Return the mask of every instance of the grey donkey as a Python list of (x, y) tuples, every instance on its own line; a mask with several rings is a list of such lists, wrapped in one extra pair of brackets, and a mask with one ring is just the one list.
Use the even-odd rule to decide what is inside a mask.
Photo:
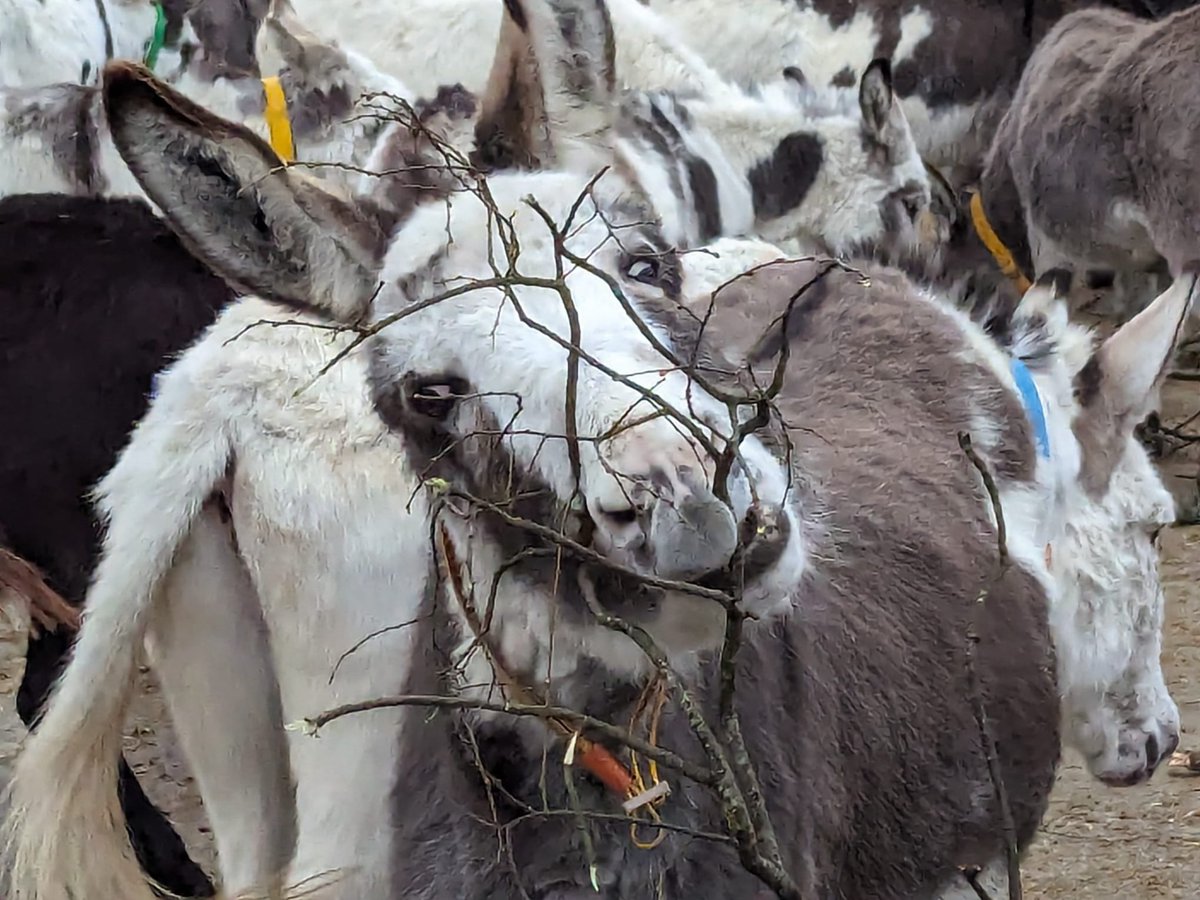
[[(1000, 853), (997, 805), (975, 717), (966, 663), (973, 610), (981, 614), (976, 662), (1022, 847), (1030, 841), (1045, 808), (1059, 753), (1059, 718), (1045, 581), (1018, 563), (998, 573), (996, 537), (981, 480), (956, 442), (956, 432), (979, 428), (980, 446), (1005, 482), (1032, 480), (1036, 458), (1021, 404), (970, 351), (968, 336), (942, 307), (915, 299), (910, 282), (893, 272), (875, 270), (871, 286), (837, 269), (801, 298), (782, 322), (777, 316), (825, 264), (800, 261), (770, 266), (724, 290), (702, 336), (695, 318), (665, 312), (658, 322), (687, 359), (694, 353), (714, 379), (749, 362), (768, 377), (783, 346), (789, 347), (782, 404), (795, 486), (811, 560), (785, 617), (748, 623), (738, 664), (738, 710), (786, 860), (803, 896), (890, 899), (934, 896), (956, 880), (958, 865), (985, 865)], [(652, 898), (702, 896), (765, 899), (774, 895), (744, 870), (732, 847), (674, 831), (647, 852), (631, 845), (628, 822), (592, 818), (590, 847), (562, 815), (538, 813), (572, 807), (561, 754), (537, 723), (453, 713), (432, 717), (403, 735), (395, 794), (395, 892), (411, 898)], [(593, 716), (624, 723), (638, 704), (639, 686), (597, 657), (587, 657), (555, 688)], [(450, 691), (451, 649), (469, 636), (458, 621), (430, 607), (406, 692)], [(669, 823), (703, 832), (724, 830), (711, 793), (670, 775), (672, 793), (661, 813)], [(684, 715), (668, 702), (656, 731), (660, 743), (694, 759), (700, 753)], [(715, 714), (718, 673), (710, 657), (692, 684), (697, 697)], [(600, 784), (576, 777), (577, 804), (601, 816), (609, 807)], [(578, 590), (561, 594), (565, 615), (587, 615)], [(542, 602), (533, 580), (525, 577), (528, 603)], [(503, 829), (507, 849), (496, 854), (497, 829)], [(735, 364), (706, 351), (717, 343)], [(991, 602), (974, 602), (986, 588)]]
[(1187, 262), (1200, 256), (1200, 181), (1196, 177), (1195, 156), (1200, 150), (1200, 124), (1193, 113), (1200, 107), (1200, 8), (1191, 7), (1154, 22), (1106, 7), (1083, 9), (1064, 17), (1036, 48), (1025, 70), (1013, 102), (1002, 121), (987, 158), (980, 185), (984, 212), (994, 231), (1030, 278), (1057, 266), (1090, 272), (1094, 285), (1116, 280), (1112, 311), (1124, 319), (1146, 304), (1163, 285), (1144, 282), (1178, 277)]

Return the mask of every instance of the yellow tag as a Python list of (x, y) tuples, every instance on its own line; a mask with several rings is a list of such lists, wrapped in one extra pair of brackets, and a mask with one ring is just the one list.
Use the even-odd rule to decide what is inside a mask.
[(1031, 287), (1031, 282), (1020, 270), (1011, 252), (991, 227), (983, 207), (981, 194), (977, 192), (972, 195), (970, 206), (972, 219), (976, 232), (993, 257), (1000, 269), (1006, 276), (1015, 281), (1019, 290), (1023, 293)]
[(270, 143), (277, 155), (287, 164), (295, 160), (295, 151), (292, 131), (288, 114), (286, 97), (280, 80), (276, 75), (262, 79), (265, 101), (265, 109), (264, 114), (269, 130)]

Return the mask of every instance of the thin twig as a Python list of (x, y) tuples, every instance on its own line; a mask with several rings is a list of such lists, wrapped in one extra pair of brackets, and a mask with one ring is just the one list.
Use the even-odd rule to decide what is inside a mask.
[[(1000, 766), (997, 746), (987, 713), (976, 665), (975, 652), (980, 640), (977, 623), (987, 599), (990, 587), (984, 587), (972, 608), (966, 639), (966, 664), (968, 683), (989, 773), (996, 795), (1005, 843), (1009, 890), (1009, 900), (1022, 900), (1023, 894), (1015, 823), (1013, 818), (1006, 785)], [(1007, 568), (1009, 558), (1006, 527), (997, 485), (986, 463), (974, 449), (969, 433), (961, 431), (958, 435), (959, 446), (980, 474), (991, 502), (996, 522), (998, 552), (996, 572), (990, 584), (998, 583)]]
[(583, 729), (606, 737), (681, 773), (700, 784), (711, 785), (715, 779), (712, 772), (675, 754), (640, 739), (617, 726), (567, 708), (554, 706), (528, 706), (512, 703), (499, 703), (462, 697), (409, 694), (375, 699), (343, 705), (303, 720), (306, 729), (314, 735), (331, 722), (346, 716), (373, 710), (406, 707), (422, 707), (493, 712), (515, 716), (548, 719), (558, 718), (572, 723)]

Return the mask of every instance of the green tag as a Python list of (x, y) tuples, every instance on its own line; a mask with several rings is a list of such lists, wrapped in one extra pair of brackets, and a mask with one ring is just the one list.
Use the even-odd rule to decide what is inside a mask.
[(166, 25), (167, 25), (165, 12), (161, 3), (154, 3), (156, 16), (153, 35), (146, 45), (143, 62), (147, 68), (153, 71), (156, 65), (158, 56), (165, 43)]

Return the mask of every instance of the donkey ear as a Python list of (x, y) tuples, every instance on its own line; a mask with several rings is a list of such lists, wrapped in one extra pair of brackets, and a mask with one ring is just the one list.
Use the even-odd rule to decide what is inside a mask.
[(605, 0), (504, 0), (504, 15), (497, 51), (482, 103), (473, 161), (482, 168), (499, 168), (514, 165), (535, 167), (556, 165), (573, 168), (595, 168), (611, 159), (616, 106), (615, 44), (611, 20)]
[(376, 285), (375, 274), (386, 243), (379, 225), (346, 202), (291, 174), (265, 142), (243, 126), (220, 119), (157, 80), (141, 65), (117, 61), (105, 68), (103, 92), (106, 115), (116, 148), (152, 202), (161, 209), (169, 225), (200, 259), (237, 289), (300, 308), (319, 310), (339, 321), (355, 321), (365, 312)]
[(898, 159), (910, 152), (915, 152), (915, 146), (908, 150), (912, 143), (911, 130), (906, 116), (899, 101), (894, 92), (890, 62), (886, 58), (875, 59), (867, 68), (860, 81), (859, 102), (866, 136), (887, 150), (890, 156)]
[(928, 162), (923, 160), (924, 166), (929, 179), (931, 190), (931, 202), (930, 207), (933, 213), (945, 221), (951, 230), (960, 220), (964, 208), (960, 204), (959, 198), (954, 189), (938, 167)]
[(1200, 263), (1191, 263), (1170, 288), (1111, 336), (1092, 356), (1076, 377), (1075, 390), (1080, 406), (1076, 429), (1083, 451), (1081, 474), (1085, 488), (1094, 493), (1102, 493), (1123, 454), (1129, 437), (1148, 414), (1157, 408), (1159, 389), (1168, 371), (1177, 343), (1196, 298), (1200, 273)]
[(1131, 429), (1156, 407), (1158, 390), (1168, 371), (1179, 339), (1195, 300), (1200, 282), (1200, 261), (1189, 265), (1167, 290), (1105, 341), (1078, 376), (1077, 387), (1082, 405), (1094, 409), (1102, 409), (1120, 430)]

